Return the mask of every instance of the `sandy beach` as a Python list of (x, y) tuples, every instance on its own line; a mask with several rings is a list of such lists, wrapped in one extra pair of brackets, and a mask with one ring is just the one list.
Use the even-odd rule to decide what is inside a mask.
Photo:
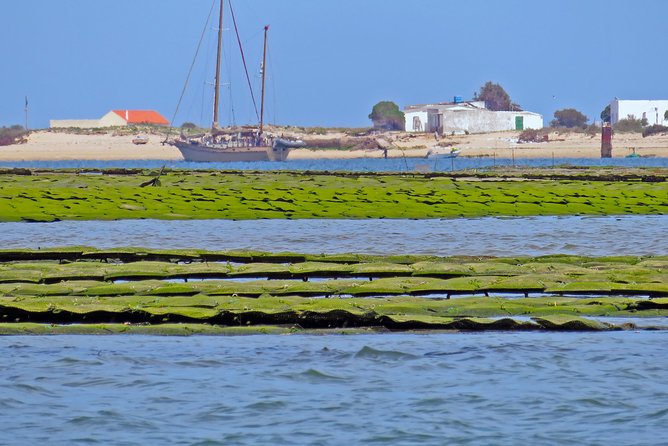
[[(548, 142), (521, 144), (517, 142), (518, 132), (501, 132), (484, 134), (458, 135), (436, 138), (432, 135), (392, 132), (381, 136), (395, 148), (388, 150), (388, 157), (423, 157), (430, 153), (437, 154), (450, 152), (454, 148), (459, 148), (461, 157), (495, 156), (499, 158), (600, 158), (600, 135), (592, 136), (582, 133), (550, 133)], [(149, 134), (149, 143), (142, 145), (132, 144), (133, 135), (119, 135), (112, 131), (102, 134), (86, 135), (42, 130), (31, 133), (27, 143), (0, 147), (0, 161), (113, 160), (183, 160), (181, 153), (173, 146), (162, 144), (165, 135)], [(638, 134), (616, 134), (613, 143), (613, 157), (626, 157), (634, 147), (639, 156), (668, 157), (668, 135), (657, 135), (645, 138)], [(384, 153), (380, 150), (330, 150), (293, 149), (287, 159), (317, 159), (380, 158)], [(344, 135), (332, 132), (325, 135), (292, 135), (297, 137), (320, 138), (334, 138)]]

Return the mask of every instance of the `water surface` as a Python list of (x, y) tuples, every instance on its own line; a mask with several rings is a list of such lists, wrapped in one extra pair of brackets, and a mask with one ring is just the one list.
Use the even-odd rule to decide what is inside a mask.
[(563, 165), (588, 166), (668, 167), (668, 158), (611, 158), (607, 159), (593, 158), (560, 158), (516, 159), (485, 157), (468, 158), (460, 157), (454, 159), (432, 158), (403, 158), (377, 159), (373, 158), (302, 160), (290, 160), (283, 162), (242, 162), (220, 163), (202, 163), (179, 161), (149, 160), (118, 160), (112, 161), (90, 160), (0, 162), (0, 167), (51, 168), (159, 168), (163, 166), (178, 169), (265, 170), (332, 171), (381, 172), (395, 171), (402, 172), (415, 170), (445, 172), (455, 170), (490, 168), (496, 166), (512, 166), (549, 167)]
[(618, 445), (663, 444), (668, 420), (668, 381), (664, 378), (668, 362), (668, 332), (622, 332), (618, 333), (531, 333), (330, 335), (168, 338), (115, 336), (0, 337), (0, 355), (11, 360), (0, 361), (0, 423), (3, 427), (2, 444), (112, 444), (247, 445), (270, 444), (311, 445), (369, 444), (390, 445), (479, 445), (483, 444)]
[(350, 252), (375, 254), (480, 255), (502, 256), (564, 254), (596, 256), (613, 255), (668, 255), (668, 215), (656, 216), (584, 217), (540, 217), (408, 220), (399, 219), (387, 220), (255, 220), (249, 221), (203, 220), (170, 221), (166, 220), (72, 221), (48, 223), (0, 223), (0, 245), (4, 248), (30, 248), (78, 245), (106, 248), (122, 246), (137, 246), (149, 248), (197, 248), (215, 250), (250, 249), (265, 251), (285, 251), (311, 253), (331, 253)]

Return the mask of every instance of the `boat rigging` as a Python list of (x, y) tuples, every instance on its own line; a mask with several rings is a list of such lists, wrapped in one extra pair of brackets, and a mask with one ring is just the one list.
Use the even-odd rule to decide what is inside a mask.
[[(304, 147), (303, 141), (294, 141), (276, 137), (266, 132), (264, 128), (266, 59), (269, 26), (264, 26), (264, 36), (261, 89), (261, 102), (258, 127), (251, 126), (220, 128), (219, 117), (222, 49), (223, 45), (223, 23), (224, 1), (220, 0), (218, 23), (218, 37), (215, 78), (213, 115), (211, 131), (200, 135), (188, 135), (182, 132), (177, 139), (165, 141), (178, 148), (186, 161), (207, 162), (252, 161), (284, 161), (292, 147)], [(253, 103), (257, 115), (257, 109), (243, 50), (233, 9), (229, 1), (230, 10)], [(183, 97), (182, 93), (179, 105)]]

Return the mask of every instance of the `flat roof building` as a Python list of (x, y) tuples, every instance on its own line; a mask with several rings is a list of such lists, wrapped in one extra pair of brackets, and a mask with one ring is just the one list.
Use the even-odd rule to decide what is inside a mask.
[(524, 111), (491, 111), (486, 108), (484, 101), (472, 101), (466, 102), (456, 101), (452, 102), (406, 106), (404, 110), (406, 132), (421, 132), (445, 134), (480, 133), (511, 130), (538, 129), (543, 128), (543, 118), (540, 114)]
[(646, 120), (648, 125), (668, 125), (668, 117), (666, 114), (668, 110), (668, 100), (621, 100), (615, 97), (610, 104), (610, 114), (611, 122), (613, 126), (623, 119), (631, 119)]

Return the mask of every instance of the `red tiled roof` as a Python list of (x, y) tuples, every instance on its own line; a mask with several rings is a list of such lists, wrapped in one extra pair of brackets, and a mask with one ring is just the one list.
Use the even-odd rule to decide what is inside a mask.
[(128, 124), (145, 124), (168, 125), (169, 123), (160, 113), (150, 110), (114, 110), (114, 113), (123, 119), (127, 120)]

